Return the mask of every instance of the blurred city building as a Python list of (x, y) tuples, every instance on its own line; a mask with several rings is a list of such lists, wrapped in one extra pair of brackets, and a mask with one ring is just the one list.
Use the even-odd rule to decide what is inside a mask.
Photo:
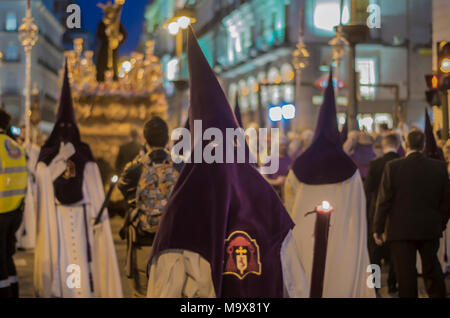
[[(63, 44), (65, 49), (73, 49), (73, 43), (74, 39), (79, 38), (83, 39), (85, 49), (89, 50), (93, 48), (94, 40), (93, 35), (88, 31), (82, 28), (80, 29), (67, 29), (63, 36)], [(67, 12), (67, 8), (72, 4), (78, 4), (77, 0), (42, 0), (46, 6), (55, 16), (62, 25), (66, 27), (67, 17), (71, 14)]]
[[(331, 63), (332, 49), (328, 43), (336, 35), (334, 29), (340, 20), (340, 0), (204, 0), (200, 1), (176, 0), (154, 0), (147, 8), (145, 29), (142, 38), (143, 43), (149, 39), (155, 39), (155, 52), (161, 59), (165, 76), (164, 87), (169, 98), (169, 107), (174, 107), (176, 91), (172, 81), (178, 78), (187, 78), (187, 63), (183, 62), (180, 77), (176, 53), (176, 38), (170, 34), (166, 28), (168, 22), (176, 15), (178, 10), (188, 7), (194, 9), (196, 21), (194, 28), (206, 57), (219, 76), (231, 105), (235, 104), (235, 95), (239, 93), (240, 105), (243, 115), (244, 125), (264, 119), (266, 124), (279, 125), (287, 129), (302, 129), (314, 127), (321, 100), (320, 87), (326, 84), (328, 68)], [(431, 1), (415, 0), (358, 0), (353, 11), (357, 22), (365, 24), (370, 14), (367, 9), (370, 4), (378, 4), (381, 9), (381, 28), (370, 29), (370, 39), (365, 43), (356, 45), (356, 69), (359, 75), (358, 97), (359, 101), (359, 125), (370, 131), (377, 129), (378, 124), (385, 123), (392, 127), (400, 121), (406, 121), (411, 124), (423, 122), (423, 109), (426, 105), (423, 92), (426, 88), (423, 77), (431, 67), (432, 20), (431, 11)], [(299, 96), (295, 96), (295, 71), (292, 61), (292, 55), (299, 38), (299, 28), (304, 24), (304, 41), (310, 54), (309, 65), (302, 72)], [(338, 95), (339, 121), (343, 125), (348, 101), (348, 48), (336, 76), (339, 83)], [(295, 103), (296, 111), (294, 119), (271, 122), (268, 110), (274, 105), (281, 105)], [(343, 24), (349, 23), (351, 16), (351, 0), (344, 0), (342, 15)], [(303, 24), (299, 16), (303, 9), (305, 19)], [(287, 84), (283, 85), (262, 85), (258, 84)], [(184, 110), (189, 105), (185, 101)]]
[[(31, 84), (33, 88), (34, 99), (39, 105), (42, 120), (41, 125), (45, 131), (52, 127), (50, 123), (54, 121), (54, 111), (60, 92), (58, 83), (59, 79), (59, 72), (64, 59), (64, 50), (62, 46), (62, 39), (65, 29), (55, 17), (40, 0), (32, 0), (32, 8), (34, 23), (39, 27), (39, 38), (32, 51), (31, 72)], [(25, 86), (25, 56), (24, 49), (18, 39), (18, 31), (26, 12), (26, 0), (0, 0), (0, 50), (3, 54), (3, 62), (0, 68), (0, 95), (1, 102), (13, 117), (13, 122), (17, 124), (24, 122)]]

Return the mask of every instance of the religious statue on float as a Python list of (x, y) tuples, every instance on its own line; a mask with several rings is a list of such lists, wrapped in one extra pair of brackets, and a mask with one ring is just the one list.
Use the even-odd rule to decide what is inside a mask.
[(127, 34), (124, 26), (120, 23), (122, 8), (126, 0), (115, 0), (113, 5), (110, 1), (106, 4), (101, 3), (97, 5), (104, 11), (104, 16), (101, 22), (99, 23), (96, 36), (100, 43), (97, 60), (97, 82), (105, 82), (105, 73), (109, 71), (113, 72), (113, 77), (114, 81), (118, 81), (119, 46), (126, 40)]

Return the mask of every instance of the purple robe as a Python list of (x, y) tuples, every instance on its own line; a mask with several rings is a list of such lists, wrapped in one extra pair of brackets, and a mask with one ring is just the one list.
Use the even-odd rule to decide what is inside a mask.
[[(216, 297), (283, 297), (283, 282), (280, 252), (283, 241), (294, 225), (283, 205), (275, 192), (254, 167), (248, 163), (238, 164), (225, 164), (187, 163), (182, 171), (163, 214), (158, 232), (155, 239), (150, 260), (165, 250), (176, 249), (188, 250), (197, 253), (209, 262)], [(192, 128), (194, 120), (203, 120), (203, 130), (213, 127), (219, 128), (224, 132), (226, 128), (237, 128), (238, 124), (215, 75), (203, 55), (191, 28), (188, 30), (188, 56), (191, 88), (190, 119)], [(193, 157), (196, 149), (200, 144), (193, 147)]]

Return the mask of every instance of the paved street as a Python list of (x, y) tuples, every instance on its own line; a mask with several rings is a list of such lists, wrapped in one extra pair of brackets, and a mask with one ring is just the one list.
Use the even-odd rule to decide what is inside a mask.
[[(34, 297), (32, 284), (33, 260), (33, 251), (19, 251), (15, 256), (15, 260), (19, 276), (20, 292), (21, 297), (29, 298)], [(129, 285), (124, 273), (124, 268), (126, 252), (126, 243), (119, 238), (118, 233), (122, 223), (122, 219), (119, 217), (114, 217), (111, 221), (112, 231), (113, 231), (116, 250), (119, 260), (119, 265), (121, 273), (123, 291), (125, 297), (131, 297), (132, 293)], [(382, 297), (390, 298), (394, 296), (388, 294), (386, 284), (387, 274), (384, 270), (382, 275), (383, 287), (380, 293)], [(422, 279), (419, 277), (419, 285), (421, 297), (426, 297), (426, 295)], [(447, 275), (446, 283), (447, 285), (447, 291), (450, 292), (450, 275)]]

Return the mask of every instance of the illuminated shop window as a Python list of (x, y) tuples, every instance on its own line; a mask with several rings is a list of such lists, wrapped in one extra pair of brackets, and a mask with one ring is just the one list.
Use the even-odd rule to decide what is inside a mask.
[(5, 27), (6, 31), (16, 31), (18, 26), (17, 23), (17, 15), (13, 12), (8, 12), (6, 15), (6, 20)]
[(238, 86), (239, 84), (239, 99), (241, 110), (245, 110), (248, 109), (249, 105), (249, 90), (247, 84), (245, 80), (240, 80)]
[[(373, 58), (356, 58), (356, 71), (359, 72), (360, 80), (361, 85), (377, 85), (376, 68), (376, 60)], [(360, 89), (360, 94), (361, 98), (367, 100), (371, 100), (375, 98), (376, 89), (375, 87), (361, 86)]]
[[(313, 14), (313, 23), (315, 28), (325, 32), (334, 33), (334, 27), (340, 24), (340, 0), (316, 0), (315, 3), (316, 3)], [(349, 10), (348, 1), (345, 0), (342, 18), (343, 25), (349, 23), (350, 19), (350, 15)]]
[(390, 130), (391, 129), (395, 126), (394, 125), (393, 118), (391, 114), (387, 113), (379, 113), (375, 114), (375, 128), (378, 133), (379, 127), (382, 124), (387, 124)]
[(6, 60), (12, 61), (15, 61), (19, 59), (19, 50), (17, 45), (13, 43), (11, 43), (7, 46), (6, 51), (6, 56), (5, 54)]
[(230, 105), (234, 106), (233, 107), (234, 109), (235, 105), (237, 90), (237, 85), (234, 83), (233, 83), (229, 86), (228, 91), (228, 98)]
[(256, 80), (256, 78), (252, 76), (248, 77), (247, 86), (249, 90), (249, 106), (251, 110), (253, 110), (257, 109), (258, 103), (258, 86)]
[(361, 131), (365, 130), (366, 131), (369, 133), (372, 133), (374, 126), (374, 119), (372, 114), (359, 114), (357, 117), (357, 118), (359, 125)]

